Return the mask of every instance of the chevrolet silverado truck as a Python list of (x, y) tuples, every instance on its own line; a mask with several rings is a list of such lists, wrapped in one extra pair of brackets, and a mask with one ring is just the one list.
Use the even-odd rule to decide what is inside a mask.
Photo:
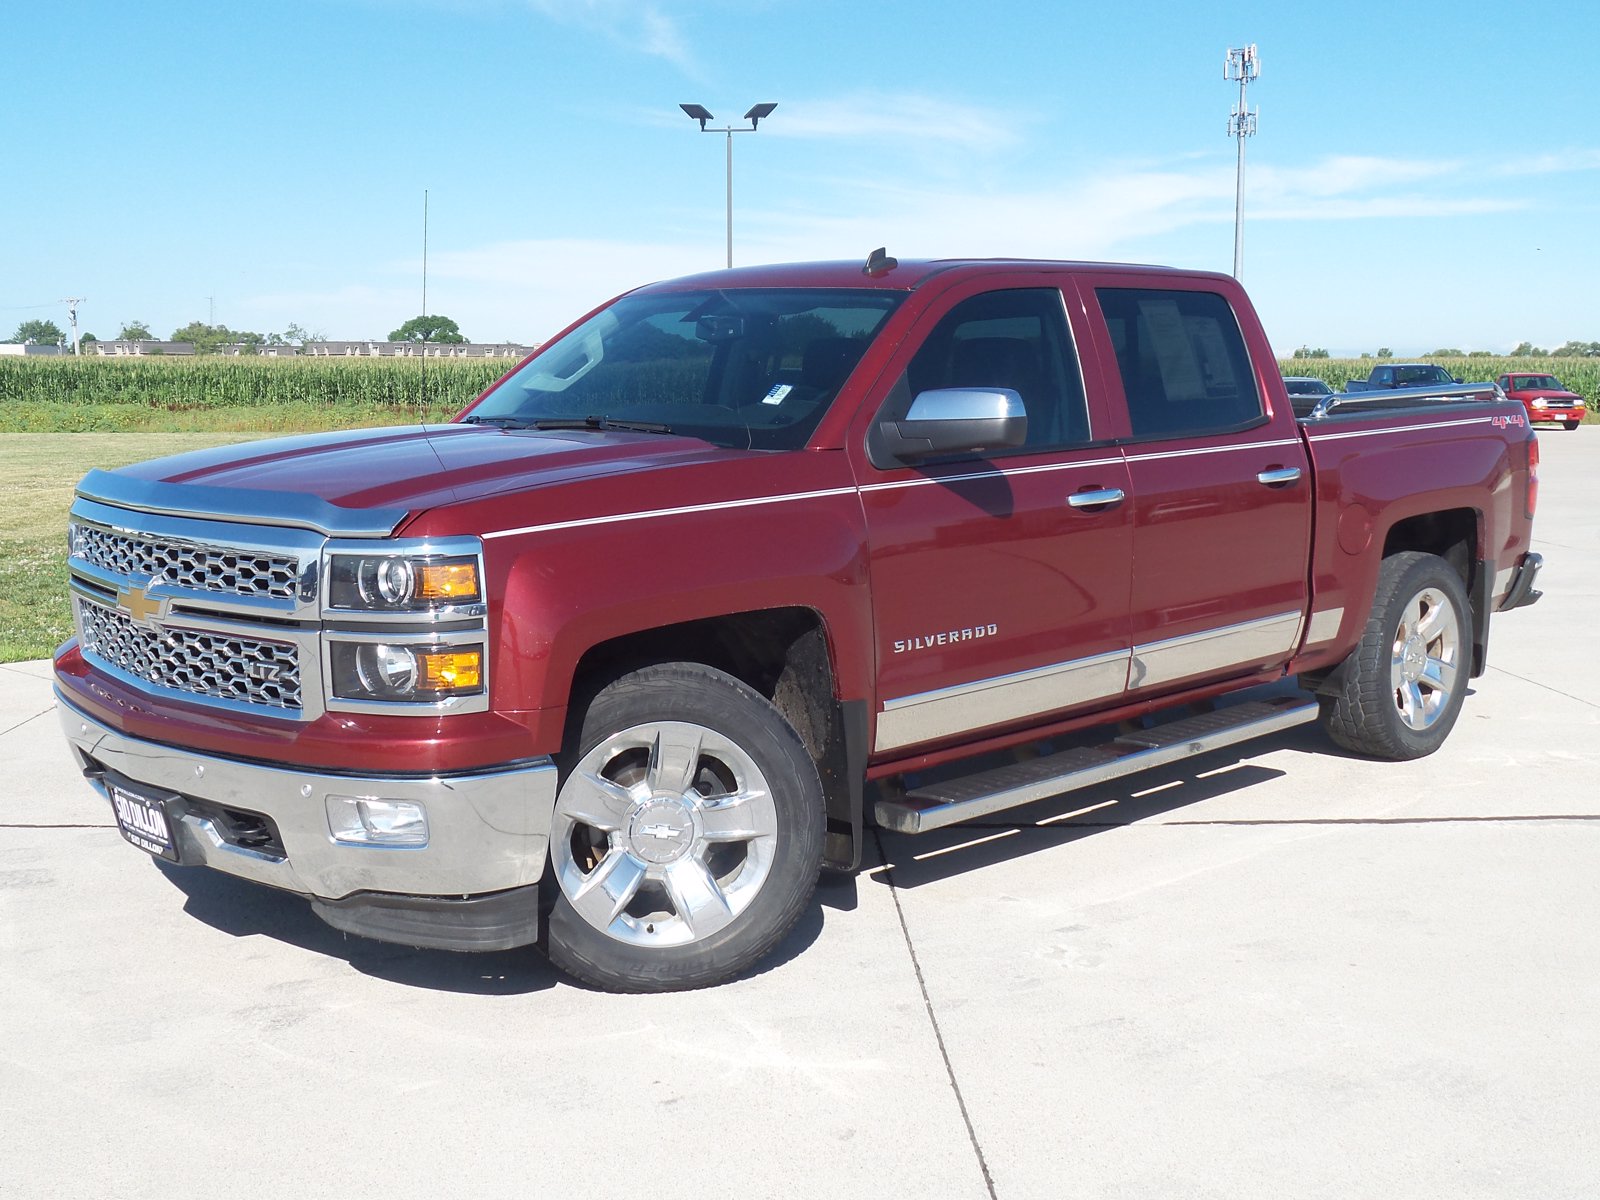
[(170, 863), (214, 869), (303, 896), (337, 929), (419, 947), (487, 951), (536, 944), (569, 976), (606, 990), (663, 990), (719, 983), (754, 968), (808, 907), (820, 869), (855, 870), (872, 826), (916, 834), (1320, 719), (1337, 745), (1388, 760), (1428, 755), (1444, 741), (1485, 662), (1492, 614), (1537, 600), (1530, 532), (1537, 494), (1537, 444), (1520, 404), (1456, 397), (1331, 397), (1297, 418), (1249, 299), (1229, 276), (1159, 268), (1029, 261), (896, 261), (878, 252), (866, 262), (743, 268), (645, 286), (594, 310), (516, 367), (449, 423), (294, 437), (190, 453), (84, 477), (69, 516), (69, 571), (77, 634), (54, 658), (60, 718), (73, 753), (132, 844)]
[(1431, 390), (1454, 389), (1447, 394), (1460, 395), (1460, 387), (1475, 389), (1472, 394), (1480, 394), (1487, 398), (1494, 397), (1496, 385), (1492, 383), (1466, 384), (1438, 365), (1422, 363), (1374, 365), (1365, 381), (1352, 380), (1345, 384), (1346, 393), (1383, 389), (1403, 390), (1417, 394)]

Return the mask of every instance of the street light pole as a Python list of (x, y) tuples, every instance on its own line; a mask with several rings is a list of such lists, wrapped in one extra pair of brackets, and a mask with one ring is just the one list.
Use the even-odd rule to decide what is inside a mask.
[(679, 106), (690, 118), (699, 122), (700, 132), (723, 132), (726, 136), (726, 264), (730, 269), (733, 264), (732, 236), (733, 214), (733, 134), (741, 132), (756, 132), (760, 120), (769, 116), (776, 107), (776, 103), (762, 103), (754, 106), (746, 113), (744, 119), (750, 122), (749, 128), (733, 125), (717, 128), (708, 128), (708, 122), (715, 118), (704, 106), (697, 104), (680, 104)]

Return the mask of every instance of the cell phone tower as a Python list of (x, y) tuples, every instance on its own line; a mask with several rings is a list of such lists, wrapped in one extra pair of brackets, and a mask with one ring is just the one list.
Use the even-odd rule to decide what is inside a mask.
[(1257, 133), (1259, 108), (1252, 112), (1247, 105), (1247, 89), (1249, 84), (1259, 76), (1260, 62), (1256, 44), (1238, 48), (1229, 48), (1226, 52), (1224, 78), (1239, 83), (1239, 99), (1227, 123), (1229, 136), (1238, 138), (1236, 178), (1235, 233), (1233, 274), (1236, 279), (1242, 278), (1242, 214), (1245, 164), (1245, 139)]

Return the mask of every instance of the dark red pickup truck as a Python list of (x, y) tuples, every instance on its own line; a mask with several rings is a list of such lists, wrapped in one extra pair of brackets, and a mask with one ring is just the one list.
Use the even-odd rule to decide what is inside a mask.
[[(1430, 753), (1442, 743), (1486, 654), (1491, 614), (1533, 601), (1537, 445), (1520, 404), (1467, 398), (1339, 397), (1297, 420), (1252, 306), (1230, 277), (1157, 268), (1019, 261), (895, 262), (878, 254), (867, 262), (732, 270), (640, 288), (593, 312), (520, 365), (451, 424), (298, 437), (184, 455), (84, 478), (71, 514), (70, 569), (78, 635), (56, 657), (59, 709), (71, 747), (131, 842), (172, 862), (207, 866), (303, 895), (337, 928), (418, 946), (489, 950), (539, 942), (568, 973), (603, 988), (657, 990), (720, 982), (762, 959), (808, 905), (819, 868), (854, 869), (872, 823), (912, 833), (1018, 805), (1318, 718), (1341, 746), (1395, 760)], [(1301, 687), (1246, 691), (1294, 675)]]

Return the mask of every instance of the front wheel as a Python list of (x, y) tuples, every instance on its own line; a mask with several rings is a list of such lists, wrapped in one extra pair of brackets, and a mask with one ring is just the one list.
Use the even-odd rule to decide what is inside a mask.
[(1323, 724), (1334, 741), (1348, 749), (1382, 759), (1407, 760), (1431, 754), (1444, 742), (1459, 715), (1470, 672), (1469, 606), (1461, 576), (1438, 556), (1406, 551), (1382, 560), (1372, 608), (1363, 637), (1341, 670), (1337, 690), (1321, 698)]
[(590, 704), (555, 804), (550, 837), (551, 908), (546, 947), (554, 965), (581, 981), (606, 990), (640, 992), (685, 989), (725, 982), (751, 967), (777, 945), (808, 904), (820, 869), (825, 810), (816, 767), (796, 732), (767, 700), (729, 675), (699, 664), (655, 665), (624, 676), (602, 690)]
[(1563, 422), (1564, 428), (1568, 431), (1572, 431), (1577, 429), (1581, 422), (1577, 420), (1568, 420)]

